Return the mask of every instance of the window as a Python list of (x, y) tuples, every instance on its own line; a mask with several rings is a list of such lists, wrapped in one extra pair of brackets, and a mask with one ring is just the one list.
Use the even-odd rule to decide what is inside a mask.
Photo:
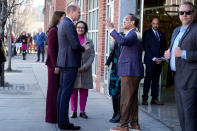
[(94, 77), (97, 73), (97, 57), (98, 51), (97, 46), (98, 48), (97, 44), (98, 34), (98, 0), (88, 0), (88, 26), (89, 30), (88, 34), (89, 38), (91, 38), (93, 40), (95, 51), (95, 57), (92, 68)]
[(81, 11), (81, 16), (80, 20), (83, 20), (84, 8), (83, 4), (84, 5), (83, 1), (84, 3), (84, 0), (78, 0), (76, 1), (78, 6), (80, 7)]
[[(105, 63), (106, 61), (109, 56), (110, 51), (112, 47), (111, 44), (112, 46), (112, 40), (109, 33), (108, 29), (106, 29), (106, 33), (104, 34), (106, 34), (105, 39)], [(114, 0), (107, 0), (106, 7), (107, 5), (106, 12), (106, 18), (110, 18), (113, 23), (114, 19)], [(109, 71), (106, 71), (105, 69), (104, 74), (104, 79), (106, 84), (109, 85), (108, 83), (109, 81), (109, 75), (110, 75)]]

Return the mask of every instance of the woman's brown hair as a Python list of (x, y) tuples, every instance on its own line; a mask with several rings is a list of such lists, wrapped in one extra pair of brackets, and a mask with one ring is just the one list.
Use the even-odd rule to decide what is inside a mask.
[(57, 26), (62, 16), (66, 14), (65, 13), (64, 11), (55, 11), (53, 14), (51, 22), (47, 31), (46, 34), (48, 34), (49, 30), (52, 28)]

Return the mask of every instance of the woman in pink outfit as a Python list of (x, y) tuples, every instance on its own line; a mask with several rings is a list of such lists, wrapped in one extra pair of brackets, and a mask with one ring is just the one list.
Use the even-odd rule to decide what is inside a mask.
[(85, 110), (88, 94), (88, 89), (92, 89), (93, 87), (92, 69), (92, 65), (94, 58), (95, 54), (94, 47), (92, 40), (86, 37), (87, 31), (88, 33), (88, 28), (86, 23), (82, 21), (80, 21), (76, 23), (76, 27), (78, 35), (79, 40), (81, 45), (86, 45), (88, 44), (90, 48), (83, 53), (82, 55), (81, 66), (78, 70), (78, 74), (76, 79), (74, 88), (73, 92), (71, 96), (71, 109), (73, 112), (71, 118), (77, 118), (77, 114), (78, 96), (78, 92), (80, 95), (79, 101), (80, 107), (80, 117), (87, 119), (88, 117), (85, 112)]
[(20, 38), (20, 39), (22, 43), (22, 52), (23, 60), (26, 60), (27, 46), (27, 39), (26, 32), (23, 32), (21, 37)]

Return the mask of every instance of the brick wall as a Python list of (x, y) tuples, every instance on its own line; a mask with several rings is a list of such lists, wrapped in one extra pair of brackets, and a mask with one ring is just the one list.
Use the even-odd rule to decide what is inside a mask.
[(65, 11), (65, 0), (50, 0), (52, 1), (48, 0), (45, 0), (44, 15), (44, 31), (46, 32), (49, 26), (52, 15), (54, 11)]
[(116, 28), (118, 31), (119, 26), (118, 28), (119, 22), (119, 12), (118, 14), (119, 10), (119, 0), (114, 0), (114, 22), (115, 30)]
[(84, 2), (83, 6), (84, 4), (83, 8), (84, 6), (83, 12), (84, 12), (83, 16), (83, 20), (87, 22), (88, 18), (88, 0), (84, 0)]
[(46, 32), (48, 28), (49, 24), (49, 15), (50, 7), (52, 3), (47, 0), (45, 0), (44, 14), (44, 32)]
[[(100, 91), (101, 87), (104, 86), (104, 67), (105, 49), (105, 28), (106, 10), (106, 0), (98, 0), (99, 7), (98, 18), (99, 16), (98, 29), (98, 47), (97, 64), (97, 74), (95, 84), (96, 82), (96, 90), (99, 91)], [(70, 4), (72, 2), (76, 2), (76, 0), (52, 0), (52, 2), (50, 6), (55, 10), (65, 10), (69, 3)], [(114, 0), (114, 24), (116, 29), (118, 29), (119, 23), (118, 25), (119, 19), (119, 0)], [(83, 20), (87, 22), (88, 18), (88, 0), (84, 0), (83, 7)], [(45, 15), (46, 19), (45, 22), (46, 28), (48, 25), (47, 21), (48, 8), (45, 8)]]
[(99, 0), (99, 12), (98, 19), (99, 17), (98, 28), (98, 47), (97, 64), (97, 74), (96, 87), (97, 91), (100, 91), (100, 87), (103, 86), (101, 83), (105, 84), (104, 83), (104, 63), (105, 53), (104, 55), (105, 51), (105, 27), (106, 11), (106, 0)]
[(58, 11), (56, 10), (61, 11), (65, 11), (65, 0), (53, 0), (55, 1), (54, 10), (55, 10)]

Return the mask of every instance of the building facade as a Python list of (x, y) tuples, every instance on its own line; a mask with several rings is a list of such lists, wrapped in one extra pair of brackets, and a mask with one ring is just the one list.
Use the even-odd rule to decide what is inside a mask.
[[(95, 51), (95, 59), (92, 67), (94, 80), (94, 87), (95, 87), (97, 91), (99, 91), (103, 93), (108, 93), (108, 89), (107, 88), (108, 84), (109, 74), (108, 72), (104, 70), (104, 65), (106, 60), (109, 55), (110, 50), (111, 46), (111, 41), (108, 30), (107, 30), (105, 25), (107, 17), (108, 18), (110, 18), (114, 23), (116, 29), (120, 31), (121, 20), (122, 22), (123, 17), (129, 13), (136, 13), (136, 8), (137, 3), (136, 0), (83, 0), (45, 0), (44, 15), (45, 13), (45, 30), (46, 32), (48, 25), (49, 27), (49, 21), (51, 18), (52, 12), (56, 10), (61, 10), (65, 11), (65, 9), (69, 4), (74, 3), (78, 4), (81, 8), (81, 20), (87, 22), (89, 30), (88, 35), (88, 37), (92, 39), (94, 43)], [(61, 6), (61, 8), (57, 7)]]
[(43, 8), (44, 18), (44, 29), (45, 33), (46, 31), (49, 26), (52, 15), (54, 11), (64, 11), (65, 9), (65, 0), (45, 0), (44, 9)]
[[(56, 10), (60, 10), (65, 11), (65, 9), (69, 4), (74, 3), (78, 4), (81, 8), (81, 13), (82, 15), (80, 19), (88, 23), (89, 30), (88, 37), (92, 39), (94, 43), (95, 50), (96, 56), (95, 54), (95, 59), (92, 67), (94, 79), (94, 86), (96, 90), (102, 93), (107, 94), (108, 92), (108, 88), (109, 72), (104, 70), (104, 65), (107, 58), (108, 58), (111, 47), (111, 40), (109, 32), (106, 28), (105, 24), (107, 18), (110, 18), (114, 23), (116, 30), (121, 31), (120, 27), (124, 16), (125, 16), (129, 13), (137, 14), (140, 19), (141, 23), (139, 28), (140, 28), (141, 33), (149, 27), (151, 18), (156, 16), (157, 17), (164, 19), (163, 22), (166, 22), (167, 18), (166, 17), (166, 13), (176, 13), (175, 15), (177, 16), (177, 6), (182, 2), (187, 0), (45, 0), (44, 14), (45, 16), (45, 32), (49, 24), (49, 19), (50, 21), (52, 13)], [(190, 0), (191, 2), (196, 3), (196, 0)]]

